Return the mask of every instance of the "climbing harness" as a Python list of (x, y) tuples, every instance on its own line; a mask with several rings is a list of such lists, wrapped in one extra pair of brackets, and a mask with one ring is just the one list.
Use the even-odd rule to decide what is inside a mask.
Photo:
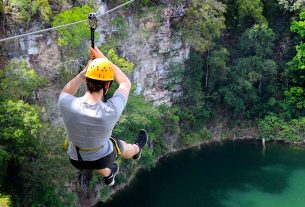
[[(54, 27), (49, 28), (36, 31), (27, 33), (25, 34), (18, 35), (11, 37), (0, 39), (0, 42), (2, 42), (19, 38), (25, 37), (31, 35), (33, 35), (46, 32), (55, 30), (61, 28), (78, 24), (88, 21), (88, 19), (83, 20), (79, 21), (78, 21), (62, 25), (61, 25)], [(135, 1), (136, 0), (131, 0), (118, 6), (105, 12), (101, 14), (97, 14), (96, 17), (97, 18), (105, 15), (113, 11), (125, 6), (126, 5), (131, 3)]]
[[(78, 159), (79, 161), (83, 161), (83, 160), (80, 154), (80, 151), (95, 151), (100, 149), (104, 146), (103, 145), (99, 147), (95, 148), (83, 148), (79, 147), (71, 142), (71, 143), (75, 148), (77, 153)], [(69, 146), (70, 142), (68, 138), (66, 138), (63, 145), (63, 149), (66, 151), (67, 151)]]
[(115, 149), (116, 153), (116, 160), (120, 154), (121, 156), (121, 151), (118, 145), (117, 140), (115, 137), (111, 137), (110, 140), (112, 143)]
[[(99, 147), (95, 148), (82, 148), (74, 144), (72, 144), (75, 148), (77, 153), (78, 159), (78, 161), (83, 161), (83, 160), (80, 154), (80, 151), (95, 151), (100, 149), (104, 146), (103, 145)], [(110, 140), (112, 143), (116, 152), (116, 160), (120, 154), (121, 156), (121, 152), (122, 153), (115, 137), (111, 137)], [(69, 139), (66, 138), (63, 145), (64, 150), (67, 151), (68, 149), (68, 147), (70, 143)]]
[(90, 29), (91, 35), (91, 47), (94, 48), (94, 44), (95, 38), (94, 39), (95, 29), (96, 29), (98, 24), (98, 20), (95, 13), (90, 13), (88, 16), (88, 21)]

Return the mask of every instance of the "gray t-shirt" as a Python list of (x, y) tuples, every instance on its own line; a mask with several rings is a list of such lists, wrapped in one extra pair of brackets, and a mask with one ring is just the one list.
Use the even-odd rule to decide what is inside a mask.
[(91, 105), (86, 102), (83, 97), (76, 97), (67, 93), (63, 92), (61, 94), (58, 101), (58, 105), (62, 115), (70, 142), (68, 153), (69, 157), (74, 160), (78, 160), (76, 149), (73, 145), (75, 145), (81, 148), (96, 148), (101, 147), (100, 149), (92, 151), (80, 151), (82, 159), (88, 161), (94, 161), (110, 154), (113, 150), (113, 146), (109, 138), (111, 137), (113, 128), (120, 117), (127, 103), (127, 98), (121, 92), (117, 91), (106, 103), (100, 101), (94, 105)]

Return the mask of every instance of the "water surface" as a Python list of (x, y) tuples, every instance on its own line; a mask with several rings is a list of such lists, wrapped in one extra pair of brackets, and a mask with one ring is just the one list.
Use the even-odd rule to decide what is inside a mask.
[(259, 142), (239, 141), (235, 142), (231, 141), (222, 144), (212, 144), (204, 146), (200, 149), (193, 149), (174, 154), (160, 161), (157, 166), (149, 172), (145, 171), (138, 173), (136, 177), (128, 188), (118, 193), (112, 200), (100, 206), (113, 207), (125, 206), (130, 207), (134, 206), (145, 207), (305, 207), (305, 150), (301, 147), (290, 146), (281, 144), (268, 144), (264, 153)]

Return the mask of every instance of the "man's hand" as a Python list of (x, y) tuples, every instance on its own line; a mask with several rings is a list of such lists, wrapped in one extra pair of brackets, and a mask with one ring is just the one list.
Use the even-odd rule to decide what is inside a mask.
[(90, 59), (87, 64), (85, 68), (80, 72), (80, 76), (84, 78), (87, 71), (89, 65), (92, 60), (93, 59)]
[(96, 46), (93, 50), (92, 46), (89, 50), (90, 56), (91, 59), (100, 58), (105, 58), (105, 56)]

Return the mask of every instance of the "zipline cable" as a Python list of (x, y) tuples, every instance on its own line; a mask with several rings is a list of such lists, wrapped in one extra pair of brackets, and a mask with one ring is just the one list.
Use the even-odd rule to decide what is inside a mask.
[[(15, 36), (2, 39), (0, 39), (0, 42), (2, 42), (6, 41), (23, 37), (36, 34), (47, 32), (48, 31), (52, 31), (61, 28), (74, 25), (88, 21), (88, 19), (83, 20), (79, 21), (78, 21), (66, 24), (53, 27), (45, 29), (39, 30), (37, 31), (24, 34), (18, 35)], [(101, 14), (97, 14), (96, 17), (100, 17), (105, 15), (124, 6), (131, 3), (135, 1), (136, 0), (131, 0), (127, 2), (116, 7), (105, 12)]]

